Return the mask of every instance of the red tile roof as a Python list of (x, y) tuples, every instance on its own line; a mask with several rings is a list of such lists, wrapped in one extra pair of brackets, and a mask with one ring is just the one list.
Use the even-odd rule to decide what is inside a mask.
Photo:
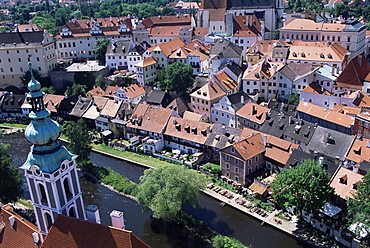
[(265, 147), (262, 138), (258, 133), (257, 135), (251, 136), (247, 138), (237, 142), (232, 145), (238, 153), (242, 156), (244, 160), (247, 160), (254, 157), (255, 156), (264, 152), (265, 152)]
[(363, 175), (357, 173), (341, 166), (339, 166), (336, 172), (332, 178), (330, 184), (330, 186), (335, 189), (334, 190), (335, 194), (346, 200), (349, 198), (353, 198), (353, 193), (357, 192), (353, 189), (353, 185), (358, 183), (358, 182), (362, 181)]
[[(148, 248), (150, 247), (146, 244), (130, 231), (98, 224), (61, 215), (58, 216), (44, 242), (42, 246), (44, 248), (66, 247), (71, 248), (111, 247), (134, 248)], [(18, 245), (13, 247), (19, 247)]]
[[(242, 117), (257, 123), (261, 124), (265, 121), (266, 117), (266, 113), (270, 111), (270, 109), (254, 103), (250, 102), (248, 102), (248, 103), (238, 110), (236, 114)], [(252, 111), (253, 108), (253, 113)]]
[[(19, 215), (15, 213), (10, 205), (3, 205), (2, 207), (0, 203), (0, 247), (8, 248), (13, 247), (40, 247), (41, 243), (40, 241), (37, 245), (34, 244), (34, 240), (32, 235), (34, 232), (38, 232), (38, 228), (34, 225)], [(15, 223), (12, 229), (9, 219), (12, 215), (15, 219)], [(6, 224), (3, 226), (2, 222)]]
[(172, 110), (164, 108), (142, 104), (138, 104), (130, 120), (127, 124), (127, 127), (134, 128), (150, 132), (157, 133), (162, 133), (170, 117)]
[(345, 87), (357, 89), (362, 89), (363, 82), (366, 76), (369, 74), (370, 70), (370, 66), (367, 61), (364, 55), (365, 54), (360, 54), (350, 60), (341, 73), (337, 78), (336, 82), (336, 86), (339, 87)]
[(149, 17), (143, 20), (142, 22), (145, 27), (148, 28), (156, 26), (166, 26), (183, 25), (181, 26), (191, 25), (191, 16), (187, 14), (186, 15), (182, 15), (162, 16), (155, 16)]

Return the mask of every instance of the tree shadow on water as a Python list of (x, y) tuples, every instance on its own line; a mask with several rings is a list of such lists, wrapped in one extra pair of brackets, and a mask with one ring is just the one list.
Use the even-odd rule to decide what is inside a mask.
[(216, 220), (217, 214), (215, 211), (204, 208), (195, 208), (190, 205), (185, 205), (183, 208), (184, 211), (189, 214), (194, 218), (198, 220), (204, 221), (211, 230), (221, 234), (223, 235), (230, 236), (234, 234), (234, 230), (228, 225), (228, 223), (222, 220)]

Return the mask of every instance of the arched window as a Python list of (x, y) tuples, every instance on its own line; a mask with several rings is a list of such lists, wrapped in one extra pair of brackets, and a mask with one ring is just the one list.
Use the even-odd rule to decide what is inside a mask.
[(48, 205), (48, 202), (46, 194), (45, 187), (41, 184), (39, 184), (39, 190), (41, 199), (40, 200), (41, 204), (46, 205)]
[(69, 211), (69, 216), (75, 218), (76, 218), (75, 208), (73, 207), (71, 207)]
[(49, 213), (45, 213), (45, 220), (47, 229), (48, 229), (52, 226), (53, 222), (51, 217)]
[(70, 190), (68, 178), (65, 178), (63, 182), (64, 189), (66, 196), (67, 200), (70, 200), (73, 196)]

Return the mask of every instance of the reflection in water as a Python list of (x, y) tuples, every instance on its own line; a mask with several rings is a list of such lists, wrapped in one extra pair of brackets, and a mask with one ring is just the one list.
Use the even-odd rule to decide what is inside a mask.
[[(140, 238), (153, 248), (166, 248), (177, 247), (181, 248), (192, 247), (210, 247), (210, 246), (182, 229), (177, 228), (176, 225), (166, 226), (160, 221), (152, 219), (150, 212), (142, 213), (140, 205), (136, 202), (113, 192), (98, 184), (94, 184), (87, 180), (81, 174), (80, 181), (85, 205), (97, 205), (100, 211), (101, 221), (102, 225), (111, 225), (109, 214), (112, 210), (118, 210), (124, 213), (126, 229), (133, 231)], [(190, 206), (185, 206), (185, 211), (204, 221), (214, 230), (219, 233), (233, 237), (239, 240), (244, 244), (253, 247), (301, 247), (293, 238), (265, 225), (261, 227), (260, 222), (228, 206), (222, 207), (219, 202), (205, 195), (201, 194), (199, 208), (194, 208)], [(119, 160), (104, 156), (93, 152), (90, 157), (92, 162), (99, 165), (103, 165), (113, 169), (127, 177), (134, 182), (139, 182), (139, 177), (143, 174), (144, 168)], [(23, 132), (15, 134), (4, 136), (3, 142), (11, 144), (11, 148), (9, 152), (13, 159), (12, 164), (17, 167), (21, 166), (25, 161), (31, 145), (25, 140)], [(29, 198), (26, 184), (24, 184), (25, 193), (25, 197)]]

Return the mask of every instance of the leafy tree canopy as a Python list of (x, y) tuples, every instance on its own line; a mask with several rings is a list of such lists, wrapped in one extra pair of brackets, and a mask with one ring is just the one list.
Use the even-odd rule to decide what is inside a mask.
[(303, 210), (309, 213), (314, 213), (318, 210), (328, 201), (330, 196), (333, 192), (333, 189), (328, 184), (330, 179), (323, 167), (314, 160), (303, 160), (302, 164), (293, 168), (284, 170), (276, 176), (276, 178), (270, 185), (273, 193), (272, 196), (281, 206), (288, 207), (295, 206), (297, 210), (297, 214), (301, 214)]
[(245, 246), (237, 240), (233, 238), (228, 237), (226, 236), (218, 235), (213, 238), (212, 239), (212, 243), (213, 247), (218, 248), (246, 248), (246, 246)]
[(205, 180), (204, 176), (192, 170), (176, 165), (163, 165), (155, 169), (149, 169), (145, 170), (144, 175), (140, 179), (141, 182), (137, 196), (138, 201), (143, 207), (144, 211), (152, 210), (154, 218), (160, 218), (167, 221), (172, 220), (177, 220), (181, 218), (181, 211), (184, 204), (189, 204), (195, 206), (198, 204), (199, 194), (199, 190), (204, 189), (205, 185)]
[[(23, 184), (22, 174), (18, 170), (18, 168), (11, 166), (11, 158), (8, 152), (9, 145), (0, 143), (0, 202), (5, 204), (11, 202), (15, 202), (21, 196), (22, 192), (22, 182)], [(0, 134), (0, 137), (2, 137), (2, 134)]]
[(294, 93), (290, 95), (288, 99), (288, 104), (290, 104), (299, 105), (300, 99), (300, 95), (296, 93)]
[(54, 87), (52, 86), (48, 87), (43, 87), (42, 86), (41, 91), (47, 94), (56, 94), (56, 91)]
[(63, 132), (69, 142), (68, 149), (74, 154), (79, 155), (76, 161), (83, 162), (89, 161), (89, 157), (91, 150), (91, 138), (86, 124), (84, 120), (80, 118), (77, 122), (77, 123), (73, 121), (68, 121), (64, 123), (63, 128)]
[(95, 55), (95, 59), (98, 60), (99, 64), (105, 65), (105, 55), (107, 48), (107, 47), (110, 42), (110, 40), (106, 38), (101, 40), (96, 41), (96, 43), (94, 48), (92, 51)]
[[(43, 87), (47, 87), (51, 86), (51, 82), (49, 77), (41, 77), (38, 70), (32, 69), (32, 73), (35, 79), (40, 82), (41, 86)], [(24, 75), (20, 77), (22, 85), (23, 85), (24, 89), (26, 89), (29, 82), (30, 82), (31, 78), (31, 74), (29, 70), (27, 70), (24, 74)]]
[(81, 84), (86, 86), (86, 90), (84, 91), (85, 93), (87, 89), (88, 90), (92, 89), (95, 82), (95, 77), (93, 73), (94, 72), (75, 72), (74, 75), (74, 79), (77, 84)]
[(193, 70), (191, 66), (180, 62), (175, 62), (164, 68), (158, 72), (158, 82), (161, 89), (164, 90), (176, 91), (179, 95), (186, 93), (188, 89), (192, 86), (194, 82), (193, 76)]
[(73, 86), (68, 86), (64, 94), (64, 95), (71, 96), (80, 94), (84, 95), (87, 90), (87, 86), (86, 85), (76, 84), (71, 85)]
[(357, 190), (357, 192), (353, 195), (353, 199), (349, 199), (348, 202), (348, 207), (349, 213), (351, 213), (354, 218), (350, 221), (353, 223), (360, 222), (364, 224), (369, 228), (370, 228), (370, 218), (369, 220), (370, 212), (370, 174), (369, 172), (363, 177), (363, 181), (358, 183)]

